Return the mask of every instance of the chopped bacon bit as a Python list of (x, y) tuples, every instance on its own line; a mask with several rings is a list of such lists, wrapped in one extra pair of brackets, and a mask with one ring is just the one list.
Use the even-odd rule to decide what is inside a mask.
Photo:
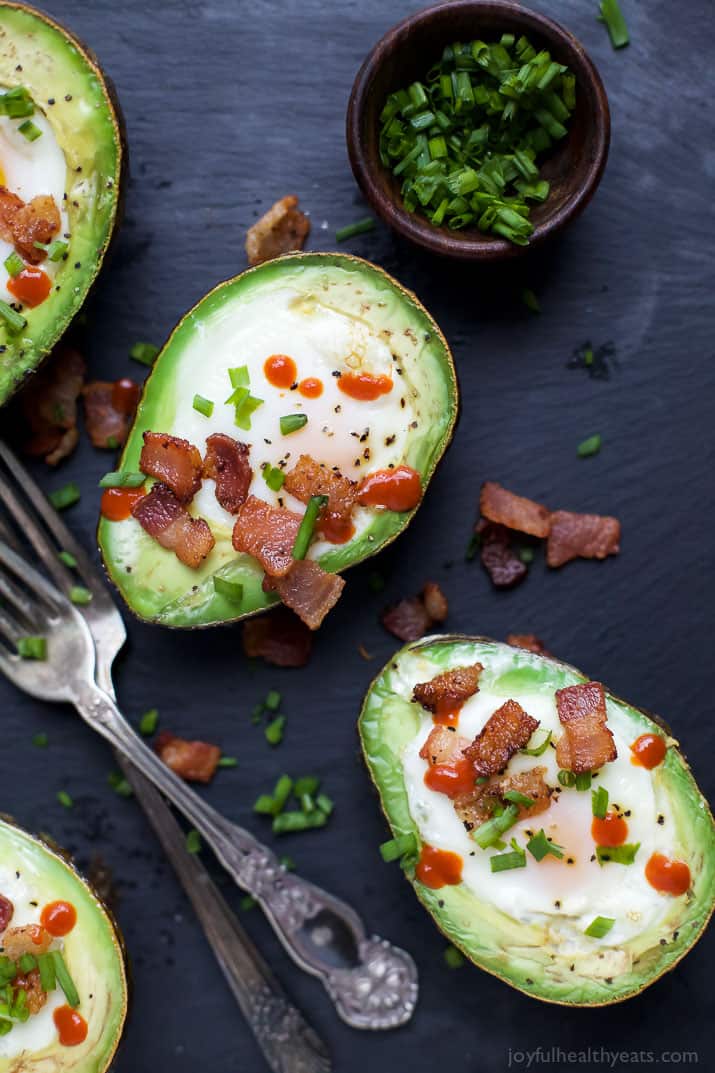
[(425, 634), (432, 626), (445, 620), (448, 613), (448, 602), (438, 583), (427, 582), (419, 596), (406, 598), (385, 609), (381, 616), (382, 625), (393, 635), (406, 642), (416, 640)]
[(279, 607), (269, 613), (244, 621), (242, 628), (242, 639), (245, 655), (250, 658), (261, 658), (270, 664), (282, 667), (301, 667), (308, 663), (312, 648), (312, 633), (293, 612), (284, 607)]
[(480, 733), (465, 751), (465, 755), (472, 760), (478, 777), (499, 774), (505, 769), (510, 759), (517, 751), (528, 743), (530, 737), (539, 725), (539, 721), (527, 714), (518, 702), (509, 699), (491, 716)]
[(14, 244), (14, 236), (13, 227), (15, 218), (19, 209), (23, 207), (24, 203), (20, 197), (10, 191), (4, 186), (0, 186), (0, 239), (8, 243)]
[(448, 615), (448, 602), (446, 597), (438, 584), (434, 582), (427, 582), (422, 591), (422, 598), (427, 612), (433, 623), (441, 623), (445, 621)]
[(428, 682), (415, 685), (413, 690), (412, 699), (431, 712), (459, 707), (478, 691), (479, 677), (484, 668), (479, 662), (474, 665), (454, 668), (446, 672), (437, 675)]
[(310, 219), (298, 209), (298, 197), (291, 195), (278, 200), (247, 232), (245, 246), (250, 266), (255, 266), (273, 258), (292, 251), (301, 250), (310, 231)]
[(29, 202), (18, 208), (12, 219), (12, 231), (16, 251), (30, 264), (39, 264), (46, 256), (46, 251), (35, 246), (36, 242), (47, 245), (59, 231), (61, 226), (60, 214), (54, 199), (48, 195), (38, 195)]
[(479, 826), (492, 816), (495, 805), (507, 802), (504, 796), (508, 791), (516, 791), (532, 799), (534, 803), (529, 806), (519, 805), (519, 818), (541, 814), (550, 806), (552, 790), (545, 781), (544, 776), (547, 769), (543, 767), (536, 767), (525, 772), (490, 778), (486, 783), (476, 786), (473, 792), (459, 796), (454, 801), (454, 806), (458, 816), (469, 830)]
[(321, 519), (318, 524), (319, 529), (322, 521), (330, 528), (347, 526), (357, 497), (357, 484), (321, 463), (316, 462), (310, 455), (302, 454), (295, 465), (285, 476), (284, 489), (305, 504), (315, 495), (328, 495), (328, 503), (321, 513)]
[(166, 434), (147, 431), (143, 433), (143, 445), (138, 468), (144, 473), (159, 480), (170, 489), (181, 503), (188, 503), (201, 487), (202, 460), (198, 449), (187, 440)]
[(170, 489), (158, 482), (147, 495), (134, 504), (130, 512), (153, 539), (163, 547), (174, 552), (181, 562), (192, 568), (198, 568), (214, 546), (215, 540), (206, 520), (192, 517)]
[(506, 642), (511, 646), (523, 649), (536, 654), (545, 655), (550, 655), (542, 640), (533, 634), (515, 634), (511, 633), (507, 635)]
[(482, 485), (480, 496), (480, 513), (489, 520), (515, 530), (541, 538), (547, 537), (550, 530), (550, 512), (546, 507), (534, 501), (510, 492), (496, 482), (488, 481)]
[[(141, 390), (140, 386), (132, 381), (123, 380), (117, 382), (93, 381), (86, 384), (82, 391), (85, 413), (85, 426), (93, 446), (101, 449), (122, 447), (126, 441), (130, 425), (137, 407)], [(118, 385), (122, 385), (121, 395), (117, 390)]]
[(294, 564), (292, 551), (302, 519), (300, 515), (285, 508), (276, 508), (251, 495), (239, 509), (233, 531), (233, 546), (237, 551), (246, 553), (256, 558), (267, 574), (273, 577), (284, 577)]
[(40, 978), (40, 974), (38, 969), (32, 969), (29, 973), (16, 975), (12, 982), (14, 988), (24, 990), (27, 998), (27, 1007), (31, 1015), (37, 1014), (45, 1004), (47, 1000), (47, 993), (42, 989)]
[(374, 657), (366, 648), (361, 642), (357, 647), (360, 655), (365, 661), (371, 661)]
[(448, 764), (451, 760), (460, 759), (463, 749), (469, 744), (467, 739), (461, 737), (454, 731), (442, 725), (437, 725), (432, 728), (418, 755), (432, 766)]
[(162, 731), (157, 737), (154, 743), (154, 750), (163, 762), (183, 780), (208, 783), (214, 775), (222, 752), (218, 746), (198, 740), (191, 741), (180, 738), (167, 731)]
[(345, 581), (336, 574), (326, 572), (314, 560), (299, 560), (294, 562), (286, 575), (276, 578), (266, 578), (264, 589), (277, 592), (284, 604), (296, 613), (303, 622), (312, 630), (318, 629), (327, 614), (337, 602), (345, 586)]
[(526, 577), (527, 567), (512, 550), (510, 533), (504, 526), (481, 519), (476, 528), (476, 532), (480, 539), (480, 559), (496, 588), (512, 588)]
[(12, 918), (14, 911), (14, 906), (11, 900), (0, 894), (0, 935), (7, 928)]
[(56, 347), (49, 362), (34, 376), (20, 397), (19, 404), (22, 422), (27, 433), (21, 445), (24, 452), (34, 457), (43, 455), (45, 461), (53, 466), (72, 453), (79, 439), (77, 427), (77, 400), (82, 389), (85, 371), (85, 361), (77, 351), (66, 345)]
[(619, 545), (621, 530), (619, 521), (614, 517), (575, 513), (567, 511), (556, 511), (551, 516), (551, 528), (547, 544), (546, 559), (549, 567), (558, 567), (578, 557), (602, 559), (609, 555), (617, 554), (620, 549)]
[(587, 682), (556, 690), (556, 701), (559, 718), (565, 730), (557, 745), (556, 760), (560, 767), (578, 774), (596, 770), (604, 764), (617, 758), (617, 752), (612, 732), (606, 725), (607, 711), (604, 687), (599, 682)]
[(203, 461), (202, 477), (215, 480), (217, 501), (229, 513), (236, 514), (246, 499), (252, 478), (252, 473), (249, 461), (250, 447), (243, 443), (227, 435), (216, 433), (206, 438), (207, 451)]
[(36, 955), (47, 951), (52, 943), (52, 937), (40, 924), (29, 924), (7, 929), (3, 936), (0, 947), (4, 955), (15, 961), (24, 954), (32, 954)]

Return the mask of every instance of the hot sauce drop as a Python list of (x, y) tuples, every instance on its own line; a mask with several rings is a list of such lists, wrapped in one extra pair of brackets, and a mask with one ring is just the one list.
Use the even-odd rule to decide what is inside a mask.
[(54, 1010), (53, 1019), (58, 1032), (60, 1044), (64, 1046), (76, 1046), (84, 1042), (88, 1033), (88, 1026), (81, 1014), (67, 1005), (63, 1005)]
[(112, 389), (112, 406), (118, 412), (127, 415), (133, 414), (138, 402), (141, 389), (139, 385), (129, 378), (123, 378), (114, 382)]
[(307, 398), (318, 398), (323, 392), (323, 385), (320, 379), (312, 377), (308, 377), (300, 381), (298, 388), (300, 394)]
[(275, 354), (266, 359), (264, 366), (264, 371), (266, 378), (271, 385), (278, 388), (289, 389), (296, 380), (297, 376), (297, 367), (295, 361), (287, 355), (281, 354)]
[(350, 520), (344, 520), (334, 516), (327, 515), (319, 522), (319, 531), (324, 538), (331, 543), (338, 544), (343, 544), (348, 542), (355, 534), (355, 527)]
[(631, 744), (630, 748), (633, 754), (631, 758), (632, 763), (652, 770), (661, 763), (665, 757), (667, 749), (666, 743), (662, 736), (650, 732), (642, 735)]
[(422, 492), (420, 475), (408, 466), (402, 465), (393, 469), (379, 470), (365, 478), (361, 483), (358, 493), (358, 502), (364, 506), (380, 506), (391, 510), (404, 512), (412, 509), (418, 505)]
[(425, 786), (435, 791), (446, 794), (449, 798), (454, 798), (461, 794), (470, 792), (474, 789), (476, 776), (473, 762), (464, 757), (449, 763), (432, 765), (426, 771), (424, 777)]
[(6, 284), (7, 291), (23, 304), (32, 308), (42, 303), (48, 296), (52, 286), (50, 277), (40, 268), (30, 266), (26, 266), (17, 276), (9, 278)]
[(424, 885), (433, 889), (438, 889), (446, 885), (456, 885), (461, 882), (463, 862), (459, 855), (449, 851), (440, 850), (425, 844), (422, 847), (420, 858), (416, 868), (416, 877)]
[(609, 810), (604, 818), (593, 817), (591, 831), (594, 842), (599, 846), (608, 847), (620, 846), (625, 842), (628, 836), (628, 825), (625, 819), (612, 810)]
[(389, 393), (393, 387), (393, 382), (390, 377), (382, 375), (375, 376), (368, 373), (343, 373), (338, 379), (338, 388), (345, 394), (359, 401), (374, 401), (382, 395)]
[(132, 507), (145, 496), (146, 492), (144, 488), (126, 488), (117, 487), (104, 489), (101, 500), (101, 515), (111, 521), (120, 521), (128, 519), (131, 515)]
[(690, 887), (691, 881), (690, 869), (685, 862), (671, 860), (663, 854), (655, 852), (651, 855), (645, 867), (646, 878), (652, 887), (660, 892), (677, 896), (686, 893)]
[(68, 934), (75, 926), (77, 919), (77, 914), (73, 904), (63, 901), (56, 901), (46, 905), (43, 909), (40, 917), (42, 925), (49, 934), (55, 937), (62, 937)]

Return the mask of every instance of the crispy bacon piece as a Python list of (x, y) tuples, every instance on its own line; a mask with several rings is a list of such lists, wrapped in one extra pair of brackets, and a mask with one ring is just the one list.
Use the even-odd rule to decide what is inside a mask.
[(233, 546), (237, 551), (247, 553), (254, 557), (271, 577), (284, 577), (295, 563), (291, 552), (302, 520), (300, 515), (285, 508), (276, 508), (251, 495), (246, 500), (239, 509), (233, 531)]
[(432, 621), (432, 624), (445, 622), (448, 614), (448, 602), (446, 597), (438, 584), (434, 582), (427, 582), (424, 587), (421, 595), (427, 613)]
[(550, 806), (552, 790), (545, 781), (546, 767), (536, 767), (524, 772), (491, 778), (485, 783), (475, 787), (475, 791), (455, 797), (453, 804), (458, 816), (468, 830), (478, 827), (492, 816), (495, 805), (507, 803), (504, 795), (509, 791), (516, 791), (531, 798), (534, 803), (529, 806), (519, 806), (519, 818), (540, 814)]
[(458, 709), (468, 699), (478, 691), (478, 685), (483, 666), (478, 662), (470, 666), (457, 667), (435, 676), (429, 682), (416, 684), (413, 690), (412, 699), (431, 712)]
[(435, 725), (428, 736), (419, 752), (419, 756), (424, 759), (432, 766), (445, 764), (461, 756), (462, 750), (469, 744), (467, 739), (459, 736), (454, 730), (442, 725)]
[(218, 746), (198, 740), (189, 741), (174, 735), (168, 731), (163, 731), (157, 737), (154, 743), (154, 750), (163, 762), (176, 774), (186, 781), (208, 783), (213, 778), (222, 752)]
[(102, 449), (120, 448), (126, 441), (130, 425), (137, 407), (141, 390), (139, 385), (129, 380), (122, 380), (117, 382), (93, 381), (86, 384), (82, 390), (85, 415), (85, 426), (93, 446)]
[(143, 445), (138, 466), (142, 472), (157, 479), (170, 488), (181, 504), (189, 502), (201, 486), (202, 460), (198, 449), (187, 440), (166, 434), (147, 431), (143, 433)]
[(249, 461), (250, 446), (236, 440), (228, 435), (217, 433), (206, 438), (207, 450), (203, 461), (202, 476), (215, 481), (215, 492), (217, 501), (229, 513), (236, 514), (246, 499), (252, 478), (252, 473)]
[(551, 528), (547, 542), (546, 557), (547, 564), (551, 567), (558, 567), (578, 557), (604, 559), (607, 555), (618, 554), (621, 530), (619, 521), (614, 517), (575, 513), (567, 511), (556, 511), (551, 516)]
[(357, 498), (357, 484), (321, 463), (316, 462), (310, 455), (302, 454), (293, 469), (286, 473), (284, 487), (286, 491), (306, 504), (313, 495), (328, 495), (328, 503), (321, 514), (321, 518), (334, 527), (346, 527), (349, 523), (351, 513)]
[(11, 900), (0, 894), (0, 934), (2, 934), (8, 926), (14, 913), (14, 906)]
[(12, 220), (12, 230), (16, 251), (30, 264), (39, 264), (46, 256), (46, 251), (35, 247), (35, 241), (47, 245), (60, 230), (61, 224), (60, 214), (53, 198), (48, 195), (38, 195), (18, 209)]
[(406, 598), (385, 609), (380, 616), (382, 624), (393, 635), (406, 642), (416, 640), (425, 634), (432, 626), (445, 620), (448, 613), (448, 602), (438, 583), (427, 582), (419, 596)]
[(20, 197), (10, 191), (4, 186), (0, 186), (0, 239), (11, 244), (14, 243), (14, 237), (13, 226), (15, 218), (19, 209), (23, 207), (24, 203)]
[(270, 664), (282, 667), (300, 667), (307, 664), (311, 655), (313, 634), (293, 612), (281, 606), (267, 614), (252, 618), (242, 624), (242, 641), (245, 654), (250, 658), (261, 658)]
[(289, 252), (302, 249), (310, 229), (310, 220), (298, 208), (298, 197), (291, 195), (278, 200), (247, 232), (245, 246), (250, 266), (255, 266), (273, 258)]
[(36, 955), (47, 951), (52, 943), (52, 937), (40, 924), (30, 924), (21, 926), (9, 928), (4, 933), (0, 946), (1, 952), (15, 962), (18, 958), (27, 953)]
[(578, 774), (596, 770), (604, 764), (617, 758), (617, 751), (612, 733), (606, 725), (607, 713), (604, 687), (599, 682), (587, 682), (556, 690), (556, 701), (559, 718), (565, 730), (557, 745), (556, 760), (561, 768)]
[(27, 1007), (31, 1015), (37, 1014), (47, 1001), (47, 993), (42, 989), (40, 978), (40, 974), (38, 969), (32, 969), (29, 973), (16, 975), (13, 981), (13, 988), (25, 990), (27, 998)]
[(489, 520), (515, 530), (541, 538), (547, 537), (550, 530), (550, 512), (546, 507), (534, 501), (510, 492), (496, 482), (488, 481), (482, 485), (480, 496), (480, 513)]
[(527, 567), (512, 550), (510, 533), (504, 526), (481, 519), (476, 528), (476, 532), (480, 538), (480, 559), (496, 588), (511, 588), (523, 581), (527, 573)]
[(19, 404), (22, 423), (25, 429), (25, 436), (22, 442), (22, 450), (33, 457), (42, 456), (47, 463), (53, 466), (72, 453), (79, 439), (77, 427), (77, 400), (81, 392), (85, 373), (85, 362), (81, 355), (71, 347), (61, 344), (56, 348), (49, 362), (34, 376), (20, 396)]
[(509, 633), (506, 639), (507, 644), (536, 654), (545, 655), (550, 655), (542, 640), (533, 634), (519, 634)]
[(539, 725), (539, 721), (527, 714), (518, 702), (509, 699), (490, 717), (482, 730), (464, 752), (473, 761), (477, 776), (489, 776), (499, 774), (504, 771), (510, 759), (518, 750), (526, 745), (534, 731)]
[(133, 505), (131, 512), (150, 536), (163, 547), (174, 552), (181, 562), (192, 568), (198, 568), (214, 546), (215, 540), (206, 520), (192, 517), (170, 489), (161, 483), (155, 483), (149, 493)]
[(326, 572), (314, 560), (299, 560), (294, 562), (286, 575), (276, 578), (265, 578), (264, 589), (277, 592), (284, 604), (296, 613), (303, 622), (312, 630), (318, 629), (327, 614), (337, 602), (345, 586), (344, 580), (336, 574)]

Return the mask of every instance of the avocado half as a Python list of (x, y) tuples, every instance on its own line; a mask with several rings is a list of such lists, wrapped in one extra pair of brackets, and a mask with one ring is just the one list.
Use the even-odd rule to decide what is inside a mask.
[(112, 89), (93, 55), (68, 31), (41, 12), (25, 5), (1, 2), (0, 7), (0, 87), (6, 90), (22, 86), (28, 91), (36, 107), (47, 119), (66, 160), (66, 199), (63, 206), (69, 218), (69, 248), (55, 278), (52, 293), (36, 308), (22, 308), (28, 325), (17, 334), (0, 326), (0, 406), (34, 372), (56, 343), (82, 305), (101, 266), (118, 220), (124, 154), (121, 122)]
[[(443, 933), (476, 965), (533, 998), (564, 1005), (597, 1006), (620, 1002), (641, 992), (678, 963), (704, 932), (715, 904), (715, 827), (711, 812), (674, 740), (668, 736), (665, 760), (651, 771), (651, 805), (659, 815), (658, 837), (666, 838), (675, 855), (689, 864), (692, 888), (679, 898), (656, 893), (656, 918), (625, 941), (617, 942), (617, 928), (603, 938), (586, 938), (576, 910), (570, 925), (568, 902), (557, 897), (553, 911), (539, 912), (529, 908), (529, 888), (540, 882), (539, 864), (527, 854), (526, 868), (487, 876), (478, 893), (464, 882), (431, 890), (416, 879), (414, 859), (405, 859), (402, 866), (417, 895)], [(485, 714), (512, 698), (537, 716), (558, 689), (587, 680), (580, 672), (562, 662), (483, 638), (443, 636), (426, 638), (402, 648), (373, 681), (360, 714), (359, 729), (365, 759), (395, 837), (415, 835), (420, 849), (424, 841), (421, 832), (431, 821), (411, 804), (409, 785), (415, 788), (413, 760), (416, 740), (423, 741), (432, 725), (431, 715), (411, 699), (413, 685), (452, 668), (481, 662), (483, 669), (475, 700), (484, 694)], [(664, 735), (663, 726), (649, 714), (607, 693), (608, 723), (620, 746), (648, 732)], [(583, 854), (584, 866), (625, 892), (631, 869), (643, 868), (643, 856), (649, 853), (645, 839), (633, 865), (604, 864), (601, 874), (590, 844)], [(630, 798), (627, 781), (615, 781), (611, 796), (636, 822), (639, 802)], [(519, 877), (525, 893), (519, 912), (514, 912), (514, 896), (506, 897), (498, 885), (503, 876)], [(563, 808), (563, 794), (576, 794), (590, 821), (591, 795), (563, 789), (554, 808)], [(585, 919), (609, 912), (602, 903), (585, 907)], [(547, 812), (529, 821), (535, 830), (547, 823)], [(529, 763), (554, 763), (554, 753), (542, 756)], [(434, 823), (430, 832), (431, 845), (437, 844)], [(486, 853), (474, 844), (474, 854)], [(550, 859), (551, 867), (565, 864)]]
[(0, 893), (14, 904), (14, 912), (8, 928), (38, 922), (43, 905), (58, 901), (69, 902), (76, 911), (77, 921), (73, 929), (60, 941), (63, 957), (80, 998), (77, 1011), (87, 1023), (88, 1030), (85, 1041), (72, 1047), (60, 1044), (53, 1019), (54, 1010), (67, 1002), (60, 987), (50, 992), (45, 1006), (24, 1023), (16, 1024), (8, 1034), (0, 1036), (0, 1073), (13, 1073), (21, 1068), (28, 1073), (50, 1070), (60, 1073), (104, 1073), (110, 1066), (120, 1041), (127, 1013), (128, 997), (127, 968), (123, 943), (113, 918), (89, 885), (66, 858), (44, 841), (29, 834), (7, 819), (0, 821)]
[[(420, 473), (423, 493), (452, 436), (458, 410), (457, 380), (452, 357), (444, 335), (416, 297), (381, 269), (359, 258), (337, 253), (290, 254), (266, 263), (218, 285), (180, 321), (161, 351), (146, 382), (135, 419), (117, 469), (137, 472), (144, 431), (165, 432), (188, 439), (204, 453), (204, 437), (222, 430), (251, 445), (251, 432), (235, 428), (223, 400), (229, 365), (241, 363), (241, 347), (231, 351), (232, 360), (227, 363), (210, 341), (220, 335), (231, 340), (237, 328), (257, 320), (256, 333), (272, 318), (271, 302), (292, 304), (286, 332), (272, 335), (270, 349), (292, 354), (302, 319), (331, 318), (327, 328), (355, 323), (372, 337), (388, 338), (393, 360), (401, 363), (400, 387), (414, 402), (418, 428), (405, 431), (404, 451), (399, 461)], [(171, 627), (201, 627), (234, 621), (264, 610), (277, 602), (276, 595), (262, 590), (263, 572), (255, 559), (233, 550), (231, 520), (210, 525), (217, 544), (199, 569), (191, 569), (149, 537), (133, 518), (118, 522), (100, 518), (98, 542), (108, 574), (133, 612), (141, 618)], [(409, 511), (375, 510), (354, 538), (341, 545), (321, 544), (316, 559), (326, 571), (338, 573), (381, 550), (408, 525), (417, 507)], [(214, 415), (207, 419), (192, 412), (192, 399), (197, 390), (216, 399)], [(240, 583), (244, 593), (240, 605), (214, 588), (214, 576)], [(260, 472), (254, 471), (250, 494), (264, 496), (265, 488)], [(293, 407), (294, 395), (287, 394), (273, 418)], [(289, 444), (296, 459), (302, 448), (299, 436), (292, 436)], [(316, 459), (330, 465), (330, 457)], [(193, 503), (191, 512), (202, 513)]]

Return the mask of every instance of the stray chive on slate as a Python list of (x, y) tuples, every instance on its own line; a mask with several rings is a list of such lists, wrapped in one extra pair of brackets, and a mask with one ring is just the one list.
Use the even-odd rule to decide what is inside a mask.
[(380, 154), (383, 165), (399, 178), (405, 210), (422, 212), (432, 224), (456, 230), (470, 226), (526, 246), (533, 231), (529, 202), (544, 202), (551, 186), (540, 175), (536, 161), (567, 135), (567, 123), (576, 105), (576, 77), (545, 50), (537, 51), (526, 37), (504, 34), (498, 42), (476, 41), (449, 45), (424, 79), (388, 95), (380, 117)]
[(466, 963), (466, 960), (461, 952), (455, 946), (448, 946), (444, 951), (443, 955), (446, 966), (452, 970), (460, 968)]
[(132, 796), (133, 792), (128, 780), (119, 772), (113, 771), (108, 776), (107, 780), (110, 787), (120, 796), (127, 798)]
[(606, 342), (594, 350), (591, 343), (587, 341), (575, 349), (565, 366), (570, 369), (585, 369), (592, 379), (609, 380), (612, 371), (618, 368), (615, 345), (611, 342)]
[(528, 288), (524, 288), (521, 293), (521, 298), (523, 303), (532, 313), (539, 314), (541, 311), (541, 307), (537, 297), (533, 290)]
[(49, 743), (48, 735), (44, 731), (33, 736), (32, 742), (33, 746), (40, 748), (46, 748)]
[(186, 848), (189, 853), (196, 854), (200, 852), (202, 848), (202, 842), (198, 831), (192, 829), (188, 831), (186, 838)]
[(73, 505), (78, 502), (81, 496), (80, 490), (76, 482), (68, 482), (67, 484), (49, 493), (48, 498), (54, 508), (58, 510), (63, 510)]
[(337, 242), (341, 242), (358, 235), (373, 231), (375, 228), (375, 220), (371, 217), (366, 217), (362, 219), (344, 227), (336, 231), (335, 238)]
[(41, 661), (47, 660), (47, 641), (45, 637), (41, 636), (27, 636), (19, 638), (16, 643), (17, 654), (23, 659)]
[(598, 453), (601, 448), (602, 440), (600, 434), (596, 434), (582, 441), (577, 447), (577, 455), (582, 458), (590, 457)]
[(159, 720), (159, 714), (158, 709), (152, 708), (144, 713), (141, 717), (139, 723), (139, 729), (141, 734), (147, 737), (151, 736), (156, 732)]
[(617, 0), (601, 0), (599, 20), (605, 23), (614, 49), (620, 49), (629, 44), (630, 39), (627, 25), (619, 4)]
[(141, 342), (136, 342), (130, 349), (129, 354), (132, 359), (148, 366), (153, 365), (160, 348), (151, 343)]
[(74, 803), (72, 797), (65, 791), (59, 791), (56, 796), (59, 803), (64, 807), (68, 809), (72, 808)]

